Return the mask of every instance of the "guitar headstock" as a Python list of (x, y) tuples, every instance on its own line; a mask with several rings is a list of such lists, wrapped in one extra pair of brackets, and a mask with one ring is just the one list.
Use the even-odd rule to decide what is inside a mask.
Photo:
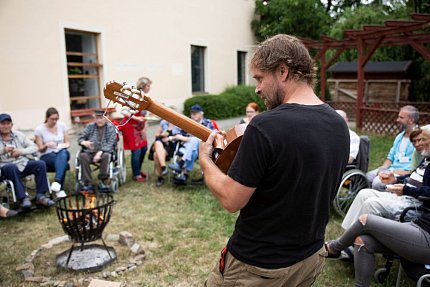
[(104, 96), (108, 99), (115, 103), (117, 103), (123, 106), (126, 106), (133, 110), (143, 110), (147, 108), (149, 104), (148, 98), (142, 94), (140, 90), (135, 89), (125, 84), (121, 84), (113, 81), (114, 82), (108, 82), (104, 88)]

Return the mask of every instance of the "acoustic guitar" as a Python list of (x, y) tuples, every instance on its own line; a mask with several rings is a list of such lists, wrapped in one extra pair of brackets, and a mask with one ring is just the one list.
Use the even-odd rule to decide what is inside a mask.
[[(142, 94), (140, 90), (134, 89), (124, 84), (124, 85), (117, 82), (108, 82), (104, 88), (104, 97), (123, 106), (127, 106), (132, 110), (147, 110), (195, 136), (205, 142), (211, 133), (210, 129), (179, 113), (163, 105), (158, 103), (147, 96)], [(246, 125), (240, 124), (232, 128), (224, 135), (217, 134), (214, 143), (214, 151), (212, 159), (222, 172), (227, 173), (239, 147)]]

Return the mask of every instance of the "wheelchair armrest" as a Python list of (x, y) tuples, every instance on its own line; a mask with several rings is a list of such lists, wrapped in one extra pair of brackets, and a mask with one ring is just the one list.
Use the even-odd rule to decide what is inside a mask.
[(421, 211), (425, 213), (430, 213), (430, 209), (426, 207), (422, 206), (412, 206), (405, 208), (402, 212), (400, 216), (399, 222), (405, 222), (405, 218), (408, 212), (412, 210), (415, 211)]
[(430, 203), (430, 197), (426, 196), (419, 196), (418, 198), (420, 201)]

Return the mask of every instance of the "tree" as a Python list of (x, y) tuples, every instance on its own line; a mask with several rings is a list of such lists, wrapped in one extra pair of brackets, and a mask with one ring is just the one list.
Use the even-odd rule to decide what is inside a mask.
[(256, 0), (255, 19), (251, 24), (252, 28), (257, 39), (261, 41), (276, 34), (283, 33), (303, 37), (318, 39), (322, 35), (328, 32), (330, 25), (332, 21), (328, 13), (320, 1), (310, 0), (272, 0), (265, 6), (261, 0)]

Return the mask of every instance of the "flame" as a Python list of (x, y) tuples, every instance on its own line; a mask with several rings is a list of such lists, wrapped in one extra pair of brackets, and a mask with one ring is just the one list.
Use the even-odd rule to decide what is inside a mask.
[(72, 228), (77, 228), (80, 233), (84, 230), (91, 230), (95, 229), (99, 226), (104, 223), (104, 218), (100, 211), (96, 206), (97, 202), (97, 197), (95, 194), (87, 192), (81, 192), (84, 197), (83, 205), (80, 206), (80, 200), (73, 201), (69, 196), (69, 207), (72, 211), (67, 211), (67, 215), (62, 220), (62, 224), (70, 226), (75, 226)]

